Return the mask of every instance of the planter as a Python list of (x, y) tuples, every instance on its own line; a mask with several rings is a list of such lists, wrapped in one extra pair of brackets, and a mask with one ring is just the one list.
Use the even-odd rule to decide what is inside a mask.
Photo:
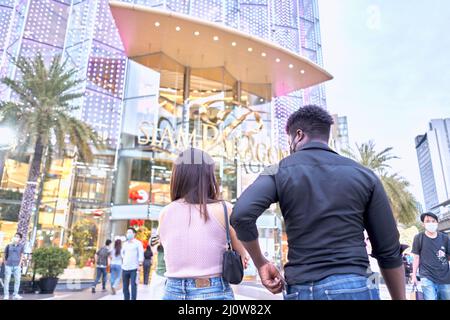
[(45, 277), (47, 278), (41, 278), (39, 281), (40, 294), (53, 294), (59, 279), (57, 278), (49, 277)]

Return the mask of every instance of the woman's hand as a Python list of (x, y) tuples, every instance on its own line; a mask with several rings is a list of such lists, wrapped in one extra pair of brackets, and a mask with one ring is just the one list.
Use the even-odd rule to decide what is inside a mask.
[(242, 261), (244, 269), (247, 269), (249, 264), (250, 258), (251, 257), (247, 254), (242, 257)]

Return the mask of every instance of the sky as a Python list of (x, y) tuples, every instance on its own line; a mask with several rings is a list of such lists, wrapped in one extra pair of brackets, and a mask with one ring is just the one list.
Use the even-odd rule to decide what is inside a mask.
[(412, 184), (410, 190), (419, 202), (424, 203), (419, 170), (414, 141), (415, 136), (426, 133), (430, 119), (450, 118), (450, 0), (429, 0), (425, 1), (413, 0), (318, 0), (324, 63), (325, 69), (335, 77), (326, 84), (327, 106), (330, 112), (348, 117), (349, 137), (352, 145), (373, 140), (380, 151), (387, 147), (393, 147), (393, 153), (401, 158), (391, 161), (393, 171), (398, 172)]

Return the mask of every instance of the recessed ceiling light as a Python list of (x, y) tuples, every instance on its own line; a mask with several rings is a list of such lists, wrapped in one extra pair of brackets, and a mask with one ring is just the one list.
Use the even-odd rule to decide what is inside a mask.
[(161, 26), (160, 25), (160, 23), (159, 22), (155, 22), (154, 26), (155, 25), (157, 27)]
[(252, 52), (253, 50), (250, 46), (248, 49), (248, 52)]
[(277, 59), (275, 60), (278, 64), (281, 60), (278, 58), (276, 58)]
[(292, 70), (293, 66), (292, 64), (291, 64), (289, 64), (289, 68), (291, 68)]
[(262, 52), (261, 55), (262, 57), (266, 57), (266, 53), (264, 52)]
[(182, 28), (178, 26), (174, 29), (177, 31), (180, 31), (181, 29)]
[(236, 46), (238, 44), (236, 42), (232, 42), (231, 44), (232, 46)]
[(214, 41), (218, 41), (219, 39), (219, 37), (218, 36), (214, 36), (213, 39)]
[(200, 32), (199, 34), (199, 31), (195, 31), (194, 34), (195, 36), (199, 36)]
[(305, 73), (305, 70), (302, 70), (300, 71), (302, 75), (303, 74)]

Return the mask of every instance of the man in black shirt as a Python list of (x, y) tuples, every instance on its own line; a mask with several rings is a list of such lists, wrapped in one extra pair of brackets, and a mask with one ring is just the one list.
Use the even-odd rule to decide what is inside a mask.
[(412, 280), (414, 284), (417, 284), (417, 271), (419, 268), (421, 283), (425, 300), (450, 300), (450, 268), (449, 264), (450, 252), (450, 243), (448, 235), (443, 233), (437, 232), (438, 224), (438, 217), (430, 211), (421, 215), (421, 220), (425, 226), (425, 231), (415, 236), (413, 244), (412, 252), (414, 256)]
[[(381, 182), (372, 171), (349, 159), (339, 155), (328, 147), (330, 127), (333, 123), (332, 117), (322, 108), (315, 106), (305, 106), (290, 116), (286, 126), (286, 131), (290, 139), (291, 155), (282, 160), (278, 165), (267, 168), (241, 195), (234, 207), (230, 222), (250, 254), (259, 272), (263, 285), (273, 293), (279, 293), (285, 288), (285, 299), (378, 299), (378, 289), (371, 286), (371, 276), (363, 231), (367, 230), (373, 248), (372, 254), (378, 261), (383, 276), (393, 299), (405, 299), (404, 271), (397, 228), (389, 203)], [(285, 266), (285, 281), (273, 264), (265, 259), (259, 247), (256, 220), (271, 204), (279, 203), (285, 223), (289, 249), (288, 262)]]

